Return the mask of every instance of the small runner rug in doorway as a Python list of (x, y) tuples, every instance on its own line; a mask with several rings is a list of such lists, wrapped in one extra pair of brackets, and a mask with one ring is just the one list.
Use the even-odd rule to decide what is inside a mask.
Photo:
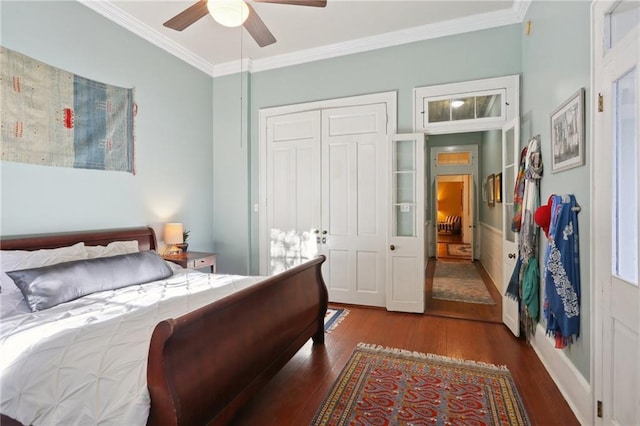
[(459, 360), (431, 354), (426, 354), (359, 343), (317, 412), (312, 422), (313, 426), (328, 425), (376, 424), (397, 425), (457, 425), (530, 425), (529, 421), (511, 374), (506, 368), (484, 363)]
[(439, 259), (436, 263), (432, 289), (432, 298), (436, 299), (481, 304), (495, 304), (482, 279), (474, 264), (470, 262), (449, 262)]
[(326, 333), (328, 333), (335, 329), (349, 313), (349, 309), (344, 309), (328, 308), (324, 320), (324, 328)]

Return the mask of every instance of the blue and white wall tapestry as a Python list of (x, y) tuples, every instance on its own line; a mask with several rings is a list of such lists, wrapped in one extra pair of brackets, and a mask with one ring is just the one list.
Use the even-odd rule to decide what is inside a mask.
[(7, 161), (53, 166), (128, 172), (135, 173), (134, 160), (134, 117), (135, 113), (134, 90), (109, 85), (84, 78), (63, 70), (50, 66), (7, 48), (0, 47), (0, 92), (1, 106), (0, 159)]

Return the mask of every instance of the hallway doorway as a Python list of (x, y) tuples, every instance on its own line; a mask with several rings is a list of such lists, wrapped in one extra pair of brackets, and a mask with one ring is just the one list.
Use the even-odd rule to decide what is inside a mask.
[(437, 259), (446, 258), (472, 261), (473, 259), (474, 224), (473, 215), (474, 207), (472, 193), (473, 175), (437, 175), (436, 180), (436, 217), (437, 221), (436, 242), (437, 246), (436, 255)]

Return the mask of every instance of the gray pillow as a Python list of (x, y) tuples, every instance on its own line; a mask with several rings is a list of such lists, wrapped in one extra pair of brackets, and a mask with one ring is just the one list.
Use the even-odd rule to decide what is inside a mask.
[(6, 272), (22, 292), (30, 308), (34, 312), (52, 307), (64, 302), (70, 301), (92, 293), (146, 283), (166, 278), (174, 274), (166, 263), (156, 252), (150, 251), (139, 252), (108, 257), (73, 261), (37, 268), (18, 270)]

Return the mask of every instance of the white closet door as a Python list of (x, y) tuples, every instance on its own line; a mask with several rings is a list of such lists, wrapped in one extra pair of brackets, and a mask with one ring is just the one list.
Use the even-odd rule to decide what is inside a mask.
[(267, 221), (269, 245), (268, 275), (288, 269), (316, 256), (318, 252), (317, 235), (321, 222), (320, 213), (321, 188), (320, 157), (320, 111), (311, 111), (271, 117), (267, 119)]
[(321, 251), (329, 258), (323, 269), (323, 276), (328, 287), (330, 301), (384, 307), (385, 303), (386, 251), (386, 164), (387, 116), (385, 103), (327, 109), (322, 111), (322, 206)]

